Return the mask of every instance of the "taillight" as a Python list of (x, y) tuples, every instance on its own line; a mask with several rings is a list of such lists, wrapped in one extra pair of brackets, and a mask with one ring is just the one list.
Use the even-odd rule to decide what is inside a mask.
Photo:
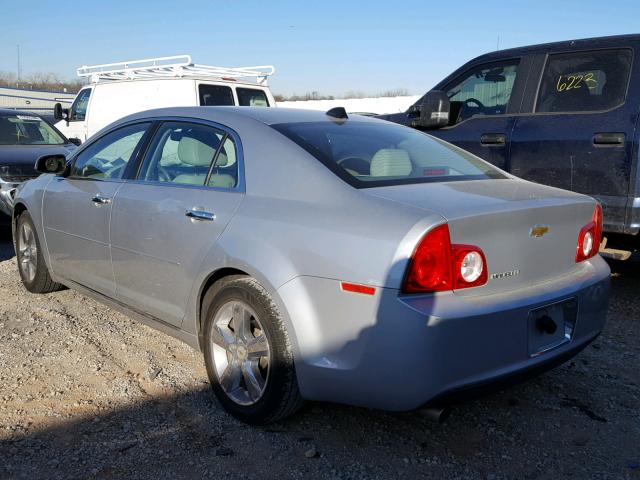
[(576, 254), (576, 262), (581, 262), (593, 257), (598, 253), (602, 237), (603, 225), (603, 216), (601, 204), (596, 204), (591, 221), (581, 229), (578, 238)]
[(403, 293), (421, 293), (452, 290), (479, 286), (487, 283), (488, 275), (485, 256), (481, 249), (475, 246), (467, 245), (452, 245), (448, 225), (444, 224), (433, 229), (424, 236), (416, 248), (411, 258), (403, 286)]

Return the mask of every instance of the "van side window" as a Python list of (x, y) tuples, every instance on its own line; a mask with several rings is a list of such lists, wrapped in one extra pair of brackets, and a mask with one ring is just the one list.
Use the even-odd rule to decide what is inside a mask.
[(70, 121), (84, 121), (86, 117), (87, 108), (89, 100), (91, 93), (91, 87), (80, 91), (73, 103), (70, 110)]
[(266, 107), (270, 106), (266, 95), (264, 91), (262, 90), (247, 88), (236, 88), (236, 92), (238, 97), (238, 102), (240, 106), (247, 106)]
[(510, 98), (516, 78), (519, 60), (488, 64), (477, 67), (465, 74), (451, 86), (447, 88), (447, 94), (451, 103), (450, 125), (456, 124), (477, 115), (501, 115), (506, 113)]
[(201, 106), (232, 106), (235, 104), (231, 88), (227, 86), (206, 84), (199, 84), (199, 97)]
[(179, 122), (166, 122), (157, 131), (149, 149), (138, 178), (145, 181), (169, 183), (198, 186), (208, 185), (217, 187), (232, 188), (236, 186), (238, 168), (233, 143), (224, 132), (209, 126)]
[(581, 52), (549, 55), (541, 81), (536, 106), (536, 112), (566, 112), (599, 111), (610, 109), (620, 105), (624, 102), (630, 71), (632, 55), (630, 50), (626, 49)]

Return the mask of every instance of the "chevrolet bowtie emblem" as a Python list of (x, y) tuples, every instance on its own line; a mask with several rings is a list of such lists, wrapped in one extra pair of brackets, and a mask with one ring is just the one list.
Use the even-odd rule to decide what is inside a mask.
[(544, 225), (536, 225), (531, 228), (531, 229), (529, 233), (531, 237), (535, 237), (538, 238), (543, 236), (547, 233), (548, 233), (550, 229), (548, 226)]

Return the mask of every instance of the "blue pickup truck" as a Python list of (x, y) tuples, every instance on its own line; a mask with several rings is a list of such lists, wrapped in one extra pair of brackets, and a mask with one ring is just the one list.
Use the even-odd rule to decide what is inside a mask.
[(625, 35), (551, 43), (492, 52), (471, 60), (440, 82), (413, 105), (407, 112), (382, 116), (386, 119), (424, 130), (433, 135), (460, 146), (499, 167), (525, 179), (590, 195), (603, 204), (605, 239), (601, 250), (604, 256), (625, 260), (640, 249), (640, 167), (638, 146), (640, 134), (640, 35)]

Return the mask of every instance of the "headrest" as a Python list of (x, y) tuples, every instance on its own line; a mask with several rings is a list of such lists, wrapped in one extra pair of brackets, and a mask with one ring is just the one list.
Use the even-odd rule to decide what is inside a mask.
[(412, 170), (412, 165), (407, 151), (400, 149), (381, 149), (372, 157), (370, 168), (370, 175), (378, 177), (397, 176), (408, 176)]
[(210, 144), (219, 142), (216, 137), (212, 135), (211, 141), (206, 143), (204, 141), (194, 138), (193, 136), (185, 135), (179, 140), (178, 149), (178, 156), (181, 162), (189, 165), (198, 166), (209, 166), (211, 163), (217, 148), (217, 144), (215, 147)]

